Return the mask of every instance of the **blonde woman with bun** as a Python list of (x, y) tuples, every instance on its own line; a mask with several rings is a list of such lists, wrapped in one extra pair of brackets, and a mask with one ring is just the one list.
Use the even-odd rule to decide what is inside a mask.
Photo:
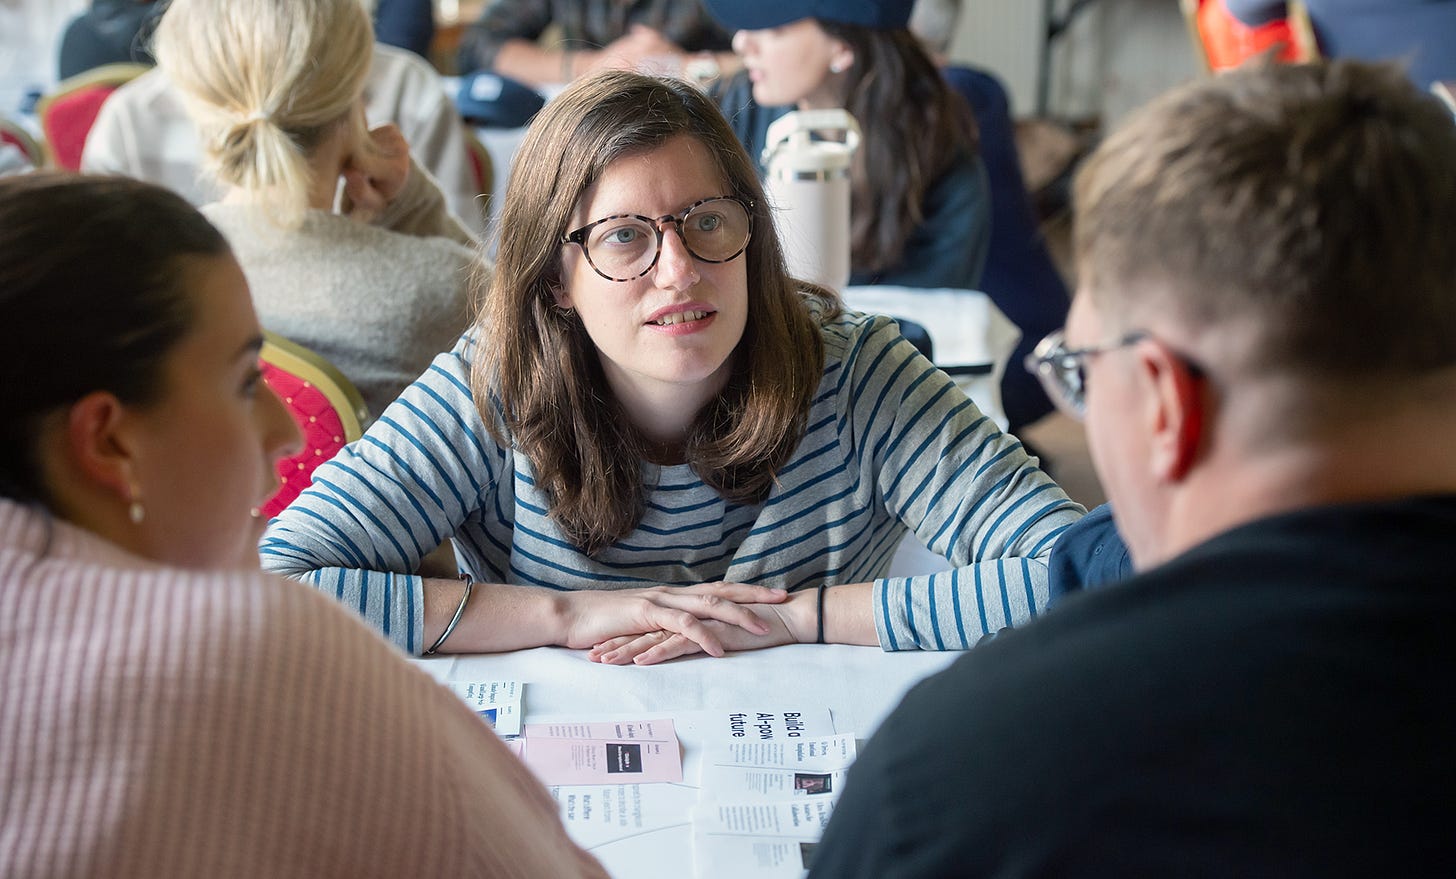
[(468, 324), (468, 288), (476, 257), (473, 238), (449, 212), (435, 182), (410, 160), (407, 143), (393, 124), (370, 130), (364, 114), (363, 92), (375, 40), (370, 21), (359, 0), (174, 0), (159, 25), (154, 46), (159, 65), (181, 92), (202, 136), (207, 168), (227, 190), (220, 202), (204, 207), (204, 214), (225, 233), (246, 273), (263, 326), (324, 355), (357, 385), (376, 417), (427, 366), (434, 355), (449, 348)]

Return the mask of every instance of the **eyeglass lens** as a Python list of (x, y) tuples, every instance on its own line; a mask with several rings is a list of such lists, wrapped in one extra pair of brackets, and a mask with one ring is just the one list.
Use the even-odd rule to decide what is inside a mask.
[[(593, 226), (582, 243), (588, 258), (599, 273), (614, 280), (629, 280), (645, 274), (657, 258), (661, 245), (657, 224), (637, 216), (622, 216), (604, 220)], [(687, 250), (698, 259), (709, 262), (724, 262), (738, 255), (747, 244), (750, 232), (749, 214), (740, 202), (731, 198), (715, 198), (693, 207), (677, 223)], [(673, 220), (663, 220), (664, 226)]]
[(1037, 376), (1052, 402), (1065, 413), (1079, 419), (1085, 414), (1085, 377), (1081, 355), (1068, 350), (1062, 335), (1059, 331), (1050, 335), (1038, 345), (1035, 351), (1026, 358), (1025, 367)]

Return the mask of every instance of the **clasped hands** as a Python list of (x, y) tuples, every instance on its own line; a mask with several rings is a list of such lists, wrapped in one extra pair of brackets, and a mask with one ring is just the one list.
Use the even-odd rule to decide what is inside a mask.
[(747, 650), (815, 640), (814, 589), (790, 595), (781, 589), (722, 582), (683, 587), (661, 587), (616, 591), (578, 591), (563, 597), (570, 603), (567, 646), (590, 647), (589, 659), (606, 664), (654, 664), (700, 651), (716, 657), (729, 650)]

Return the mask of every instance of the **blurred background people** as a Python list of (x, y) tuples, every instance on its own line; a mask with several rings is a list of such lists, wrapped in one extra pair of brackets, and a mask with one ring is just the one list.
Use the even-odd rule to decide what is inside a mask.
[[(646, 69), (661, 73), (682, 74), (705, 82), (736, 66), (729, 37), (705, 11), (698, 0), (493, 0), (462, 37), (458, 65), (461, 74), (484, 69), (535, 87), (558, 85), (597, 70), (612, 67)], [(541, 46), (539, 40), (549, 27), (559, 34), (557, 42)]]
[(147, 64), (154, 63), (149, 47), (151, 33), (166, 6), (165, 0), (92, 0), (90, 8), (70, 22), (65, 29), (59, 49), (58, 76), (64, 79), (105, 64), (125, 62)]
[[(126, 62), (148, 64), (155, 63), (150, 50), (151, 36), (168, 0), (91, 0), (90, 7), (67, 24), (60, 45), (58, 63), (59, 77), (63, 79), (104, 64)], [(430, 0), (360, 0), (373, 10), (376, 39), (382, 43), (407, 50), (427, 58), (434, 33), (434, 9)]]
[(917, 38), (907, 28), (911, 5), (893, 0), (813, 2), (809, 0), (708, 0), (708, 8), (724, 25), (736, 31), (732, 44), (747, 68), (724, 87), (718, 102), (752, 157), (761, 162), (769, 123), (793, 109), (843, 108), (856, 118), (863, 136), (851, 168), (851, 283), (978, 289), (990, 239), (991, 208), (985, 171), (978, 154), (975, 122), (965, 101), (949, 86)]
[(474, 240), (449, 212), (434, 181), (410, 160), (408, 148), (396, 126), (366, 129), (363, 95), (374, 42), (369, 19), (357, 0), (173, 0), (159, 26), (154, 46), (161, 70), (180, 91), (199, 131), (208, 165), (227, 193), (203, 211), (227, 236), (248, 278), (263, 326), (324, 356), (358, 387), (372, 415), (377, 415), (442, 351), (449, 349), (469, 322), (469, 286), (475, 264)]
[[(92, 173), (123, 174), (167, 186), (198, 206), (221, 198), (224, 187), (202, 170), (202, 149), (196, 129), (175, 87), (161, 70), (151, 70), (123, 85), (106, 100), (87, 135), (81, 163), (82, 170)], [(367, 118), (372, 125), (395, 123), (403, 134), (415, 159), (435, 178), (453, 213), (478, 237), (485, 231), (485, 216), (481, 190), (469, 157), (466, 131), (438, 73), (423, 59), (413, 53), (376, 42), (366, 59), (367, 79), (364, 90)]]
[[(1406, 65), (1410, 77), (1420, 88), (1427, 89), (1436, 81), (1456, 79), (1456, 0), (1304, 0), (1322, 54), (1326, 57), (1400, 61)], [(1288, 16), (1288, 6), (1284, 0), (1226, 0), (1228, 8), (1244, 24), (1257, 25)]]
[[(748, 67), (718, 90), (719, 103), (762, 171), (768, 125), (793, 110), (845, 108), (857, 119), (862, 137), (851, 168), (851, 284), (983, 290), (1022, 333), (1010, 362), (1018, 364), (1044, 334), (1064, 322), (1068, 304), (1067, 288), (1046, 250), (1022, 175), (1007, 95), (997, 77), (973, 67), (954, 66), (941, 69), (925, 50), (924, 38), (909, 29), (911, 8), (894, 0), (756, 0), (750, 3), (709, 0), (709, 9), (727, 25), (740, 28), (733, 41)], [(1015, 368), (1006, 370), (1000, 382), (1002, 405), (1014, 433), (1052, 411), (1051, 403), (1034, 378)], [(954, 15), (954, 5), (926, 0), (914, 8), (921, 16)], [(910, 324), (906, 333), (919, 344), (916, 325)]]

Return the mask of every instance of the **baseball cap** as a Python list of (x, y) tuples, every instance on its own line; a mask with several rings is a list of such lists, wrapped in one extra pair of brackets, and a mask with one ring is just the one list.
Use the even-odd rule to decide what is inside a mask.
[(874, 29), (890, 29), (907, 27), (914, 0), (703, 0), (704, 6), (728, 30), (754, 30), (778, 27), (805, 18), (813, 18), (824, 21), (856, 25)]
[(525, 126), (544, 104), (544, 97), (532, 88), (510, 78), (487, 72), (477, 72), (461, 78), (456, 97), (456, 104), (462, 117), (476, 125), (511, 128)]

